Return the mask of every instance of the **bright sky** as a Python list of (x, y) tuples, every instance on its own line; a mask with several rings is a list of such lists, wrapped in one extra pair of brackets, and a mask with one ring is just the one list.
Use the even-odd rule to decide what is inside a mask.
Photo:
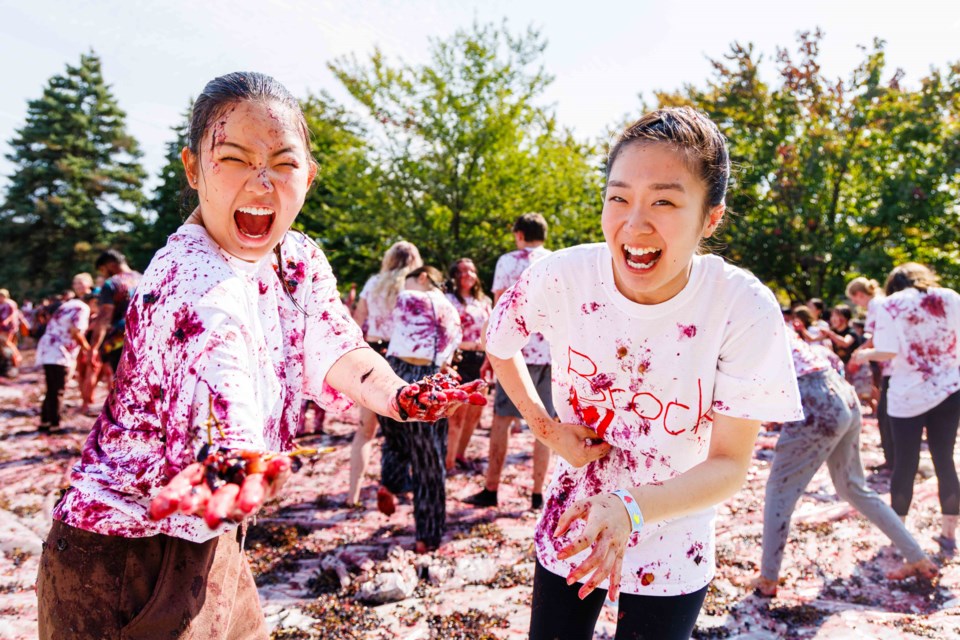
[[(325, 66), (328, 61), (353, 52), (363, 60), (377, 45), (392, 59), (416, 63), (426, 61), (429, 38), (444, 38), (473, 21), (498, 23), (505, 18), (513, 32), (534, 24), (549, 41), (543, 64), (556, 78), (545, 99), (555, 106), (559, 121), (583, 137), (598, 138), (628, 113), (637, 113), (640, 93), (676, 89), (687, 83), (702, 85), (711, 72), (708, 58), (722, 57), (732, 41), (751, 42), (771, 61), (778, 45), (794, 49), (796, 32), (821, 27), (827, 35), (821, 50), (822, 67), (830, 76), (846, 75), (864, 58), (857, 45), (869, 45), (875, 36), (886, 40), (889, 68), (902, 67), (913, 86), (934, 66), (943, 69), (960, 59), (960, 0), (847, 0), (684, 2), (592, 2), (557, 0), (223, 0), (110, 1), (0, 0), (0, 56), (5, 74), (0, 100), (0, 148), (5, 156), (16, 129), (24, 124), (28, 100), (39, 97), (48, 79), (91, 48), (101, 57), (105, 78), (128, 117), (128, 129), (142, 144), (144, 166), (152, 177), (162, 165), (164, 146), (191, 99), (211, 77), (235, 70), (257, 70), (273, 75), (298, 96), (324, 89), (349, 105), (348, 97)], [(5, 187), (13, 167), (5, 158), (0, 159), (0, 188)]]

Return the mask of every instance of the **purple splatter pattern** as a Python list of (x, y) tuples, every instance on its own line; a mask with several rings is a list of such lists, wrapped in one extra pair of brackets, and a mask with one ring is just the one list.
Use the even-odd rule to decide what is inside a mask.
[(694, 324), (686, 325), (677, 322), (677, 327), (679, 335), (679, 339), (689, 339), (695, 337), (697, 333), (697, 328)]

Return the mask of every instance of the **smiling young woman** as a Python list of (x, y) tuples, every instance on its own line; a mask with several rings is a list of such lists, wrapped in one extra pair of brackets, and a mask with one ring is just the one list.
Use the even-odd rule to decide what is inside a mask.
[[(725, 141), (713, 123), (690, 108), (652, 111), (624, 131), (609, 155), (601, 225), (606, 242), (563, 249), (531, 265), (516, 284), (499, 298), (490, 320), (486, 348), (498, 379), (539, 439), (560, 454), (535, 533), (536, 558), (530, 638), (591, 638), (605, 595), (620, 600), (616, 637), (689, 638), (714, 571), (714, 507), (738, 490), (745, 478), (760, 422), (796, 420), (803, 416), (779, 306), (771, 292), (752, 275), (700, 250), (702, 240), (712, 235), (723, 218), (729, 163)], [(554, 405), (560, 421), (554, 421), (540, 401), (518, 352), (534, 332), (540, 332), (550, 345)]]

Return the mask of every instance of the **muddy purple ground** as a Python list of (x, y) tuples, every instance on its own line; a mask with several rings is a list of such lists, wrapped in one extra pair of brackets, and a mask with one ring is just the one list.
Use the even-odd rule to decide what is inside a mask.
[[(325, 638), (519, 638), (526, 637), (533, 562), (532, 534), (536, 513), (529, 511), (532, 437), (526, 429), (512, 437), (498, 509), (473, 509), (457, 500), (478, 490), (483, 479), (479, 473), (458, 474), (448, 480), (448, 533), (439, 551), (423, 556), (414, 556), (411, 505), (402, 503), (390, 519), (375, 510), (375, 490), (379, 459), (377, 451), (366, 477), (362, 509), (342, 506), (348, 480), (350, 438), (356, 421), (356, 413), (328, 417), (323, 434), (302, 436), (303, 446), (334, 448), (332, 452), (309, 461), (288, 485), (281, 500), (267, 506), (248, 537), (247, 548), (259, 584), (263, 607), (275, 639)], [(796, 511), (784, 567), (780, 596), (771, 601), (752, 595), (744, 583), (755, 574), (760, 555), (763, 492), (776, 435), (762, 435), (745, 489), (721, 507), (717, 530), (718, 574), (711, 586), (694, 638), (960, 638), (960, 563), (937, 555), (944, 570), (936, 582), (889, 583), (883, 575), (900, 561), (895, 550), (877, 530), (837, 499), (824, 468), (818, 473)], [(65, 430), (46, 437), (36, 432), (43, 380), (27, 349), (27, 365), (18, 378), (0, 385), (0, 638), (35, 638), (36, 630), (35, 580), (42, 540), (48, 528), (51, 509), (94, 419), (76, 414), (79, 401), (75, 382), (67, 388)], [(924, 453), (908, 526), (928, 552), (936, 555), (939, 513), (929, 457)], [(867, 466), (880, 462), (875, 421), (867, 420), (862, 455)], [(489, 409), (468, 452), (473, 459), (486, 456)], [(605, 607), (595, 637), (612, 638), (617, 609)], [(888, 492), (888, 477), (872, 475), (869, 483), (882, 494)]]

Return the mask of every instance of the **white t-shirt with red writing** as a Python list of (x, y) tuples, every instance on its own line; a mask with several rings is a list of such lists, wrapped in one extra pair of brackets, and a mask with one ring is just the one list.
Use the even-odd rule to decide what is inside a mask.
[[(553, 253), (541, 245), (537, 247), (520, 249), (500, 256), (496, 264), (492, 289), (493, 292), (505, 290), (518, 281), (523, 273), (530, 265)], [(524, 362), (529, 365), (544, 365), (550, 363), (550, 348), (545, 338), (539, 333), (534, 333), (522, 350)]]
[(43, 365), (55, 365), (73, 368), (76, 364), (80, 348), (79, 344), (73, 336), (70, 329), (75, 329), (82, 334), (87, 330), (89, 322), (90, 312), (89, 306), (80, 299), (71, 299), (60, 305), (54, 313), (37, 345), (36, 354), (36, 363)]
[[(588, 556), (588, 550), (566, 561), (556, 558), (561, 546), (551, 536), (560, 515), (576, 500), (618, 489), (661, 482), (681, 474), (707, 459), (714, 411), (728, 416), (774, 422), (787, 422), (803, 418), (794, 369), (779, 305), (770, 291), (752, 275), (713, 256), (694, 257), (690, 281), (676, 297), (657, 305), (638, 305), (620, 294), (614, 282), (611, 257), (606, 244), (588, 244), (559, 251), (529, 267), (519, 282), (502, 296), (492, 314), (487, 337), (487, 351), (500, 358), (513, 357), (534, 330), (542, 333), (551, 345), (554, 404), (562, 422), (591, 425), (613, 448), (608, 456), (578, 469), (560, 459), (547, 492), (547, 503), (534, 535), (538, 558), (545, 568), (564, 577)], [(645, 526), (636, 544), (625, 551), (621, 588), (626, 593), (669, 596), (693, 592), (705, 586), (714, 574), (714, 507), (697, 513)]]
[(926, 293), (911, 287), (885, 298), (878, 309), (873, 340), (876, 351), (898, 354), (891, 362), (887, 406), (889, 415), (900, 418), (917, 416), (935, 407), (960, 388), (960, 355), (958, 351), (958, 337), (960, 333), (960, 294), (948, 288), (931, 288)]

